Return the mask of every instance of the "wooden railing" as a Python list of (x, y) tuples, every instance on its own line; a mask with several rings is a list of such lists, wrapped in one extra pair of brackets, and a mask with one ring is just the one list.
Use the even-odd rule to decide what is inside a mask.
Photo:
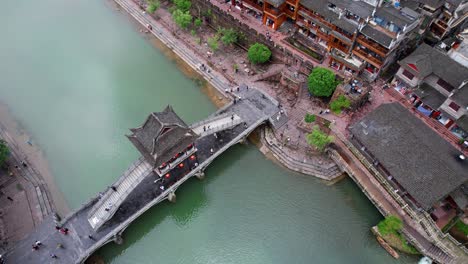
[(366, 39), (364, 36), (360, 35), (357, 38), (357, 42), (367, 48), (375, 52), (379, 55), (383, 57), (385, 57), (388, 52), (388, 50), (375, 43), (370, 40)]
[(398, 204), (402, 210), (418, 223), (433, 241), (433, 243), (448, 255), (452, 255), (452, 252), (443, 241), (448, 242), (460, 249), (466, 254), (468, 254), (468, 250), (464, 245), (457, 241), (449, 234), (445, 234), (438, 228), (436, 224), (431, 218), (427, 212), (420, 213), (413, 210), (407, 203), (395, 190), (385, 178), (364, 156), (344, 135), (332, 127), (333, 132), (365, 167), (371, 172), (374, 177)]
[(370, 54), (361, 49), (356, 49), (356, 48), (351, 52), (354, 54), (370, 63), (374, 66), (378, 68), (380, 68), (382, 65), (384, 63)]
[(427, 116), (423, 115), (423, 114), (416, 110), (406, 97), (405, 97), (400, 93), (394, 89), (386, 89), (386, 92), (399, 101), (403, 105), (408, 109), (415, 115), (430, 127), (451, 144), (459, 150), (466, 155), (468, 155), (468, 149), (462, 149), (458, 144), (459, 138), (450, 132), (446, 127), (436, 120)]

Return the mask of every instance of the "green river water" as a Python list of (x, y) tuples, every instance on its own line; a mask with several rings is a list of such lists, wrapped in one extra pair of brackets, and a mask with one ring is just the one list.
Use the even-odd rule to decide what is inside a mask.
[[(159, 111), (169, 103), (189, 123), (205, 117), (216, 109), (197, 84), (179, 70), (174, 61), (165, 56), (140, 35), (126, 15), (119, 14), (111, 4), (96, 0), (51, 0), (33, 1), (20, 0), (16, 1), (3, 1), (0, 10), (0, 101), (8, 105), (13, 115), (44, 152), (57, 185), (71, 209), (78, 207), (89, 198), (113, 182), (138, 155), (136, 150), (124, 136), (130, 127), (138, 126), (150, 111)], [(346, 179), (331, 187), (312, 177), (293, 173), (278, 166), (266, 158), (252, 145), (241, 145), (233, 148), (212, 164), (204, 181), (191, 180), (177, 191), (177, 204), (164, 203), (153, 208), (140, 218), (125, 232), (123, 245), (110, 244), (97, 252), (108, 263), (237, 263), (241, 264), (338, 263), (415, 263), (417, 259), (404, 256), (399, 260), (394, 260), (379, 246), (369, 229), (382, 218), (377, 211), (351, 180)]]

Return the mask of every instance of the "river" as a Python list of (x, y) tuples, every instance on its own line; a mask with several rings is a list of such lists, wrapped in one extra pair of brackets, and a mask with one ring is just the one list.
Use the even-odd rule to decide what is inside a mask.
[[(141, 124), (149, 112), (162, 110), (169, 103), (189, 123), (204, 117), (217, 109), (206, 95), (206, 91), (178, 69), (174, 60), (165, 55), (141, 35), (126, 15), (120, 14), (109, 2), (92, 0), (53, 0), (31, 1), (2, 1), (0, 13), (0, 102), (7, 104), (16, 120), (32, 135), (32, 141), (42, 149), (49, 163), (55, 182), (71, 209), (78, 207), (89, 198), (113, 182), (138, 155), (137, 151), (124, 136), (130, 128)], [(285, 170), (266, 158), (252, 145), (240, 145), (231, 149), (209, 167), (204, 181), (191, 180), (177, 191), (177, 204), (164, 203), (153, 208), (139, 219), (125, 232), (123, 245), (110, 244), (97, 253), (108, 263), (388, 263), (414, 263), (417, 259), (404, 256), (399, 260), (393, 260), (378, 244), (369, 229), (382, 218), (377, 211), (351, 180), (346, 179), (330, 187), (314, 178)]]

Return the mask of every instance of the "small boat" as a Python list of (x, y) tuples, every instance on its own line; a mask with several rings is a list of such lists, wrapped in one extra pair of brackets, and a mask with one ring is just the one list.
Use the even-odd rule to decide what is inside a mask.
[(379, 236), (376, 236), (377, 240), (382, 247), (393, 257), (396, 259), (400, 258), (399, 257), (399, 255), (396, 250), (393, 249), (384, 239)]
[(419, 260), (418, 264), (431, 264), (434, 262), (428, 257), (425, 256)]

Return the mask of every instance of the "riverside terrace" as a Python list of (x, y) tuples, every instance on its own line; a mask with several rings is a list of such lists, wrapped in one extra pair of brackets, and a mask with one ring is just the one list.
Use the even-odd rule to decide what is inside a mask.
[[(181, 160), (180, 154), (170, 161), (170, 165), (161, 166), (154, 161), (161, 157), (165, 157), (164, 153), (158, 153), (157, 146), (152, 146), (153, 156), (145, 155), (133, 163), (127, 171), (109, 188), (95, 197), (61, 221), (57, 225), (69, 230), (67, 235), (62, 234), (55, 229), (56, 224), (52, 217), (46, 218), (40, 226), (31, 234), (12, 248), (4, 257), (6, 263), (19, 263), (23, 264), (34, 263), (83, 263), (91, 254), (104, 245), (112, 241), (122, 243), (122, 233), (134, 220), (154, 205), (167, 199), (174, 201), (176, 189), (184, 182), (194, 176), (201, 178), (204, 170), (213, 160), (234, 144), (244, 141), (249, 134), (262, 124), (267, 123), (275, 130), (287, 122), (288, 118), (276, 100), (253, 88), (243, 85), (231, 93), (235, 100), (200, 122), (194, 124), (189, 127), (174, 113), (170, 107), (159, 113), (152, 113), (143, 126), (132, 130), (135, 136), (140, 130), (148, 126), (160, 132), (152, 135), (152, 141), (146, 137), (140, 136), (141, 141), (154, 142), (164, 139), (163, 135), (171, 131), (168, 127), (173, 129), (180, 128), (190, 130), (190, 135), (183, 134), (193, 139), (189, 147), (182, 151), (182, 156), (187, 156), (186, 160)], [(172, 148), (181, 144), (176, 143), (168, 148), (166, 143), (160, 142), (168, 152), (174, 152)], [(38, 240), (43, 243), (38, 250), (32, 251), (32, 245)], [(160, 125), (148, 125), (151, 116), (155, 116)], [(58, 257), (53, 259), (52, 254)], [(58, 248), (59, 243), (62, 247)]]

